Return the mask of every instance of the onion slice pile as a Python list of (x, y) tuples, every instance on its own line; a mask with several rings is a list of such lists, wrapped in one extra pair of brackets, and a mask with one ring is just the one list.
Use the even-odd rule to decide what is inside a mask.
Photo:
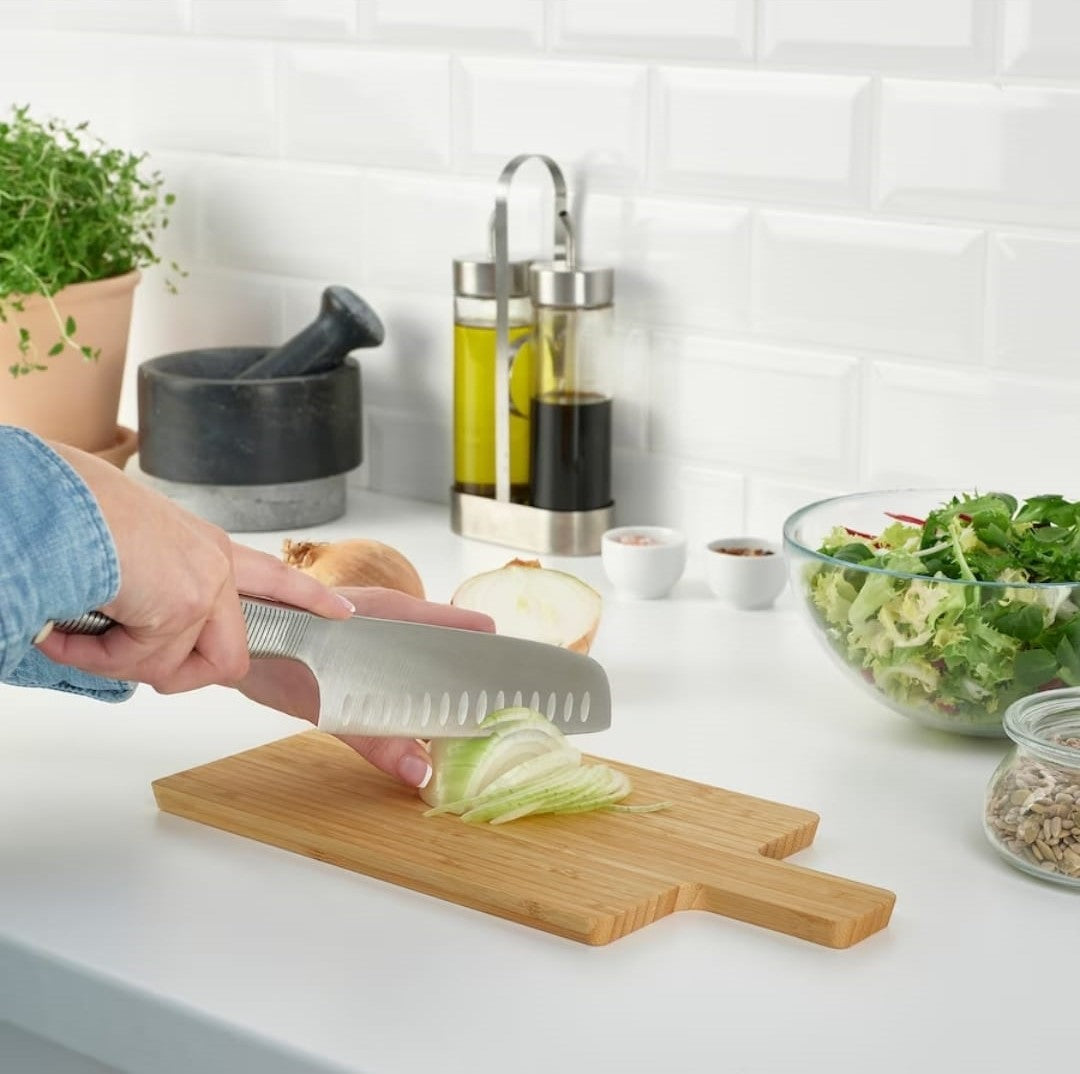
[(487, 614), (494, 620), (497, 633), (556, 645), (587, 654), (596, 634), (601, 612), (601, 598), (598, 592), (574, 575), (542, 566), (538, 560), (514, 559), (501, 568), (475, 575), (461, 584), (451, 598), (451, 604)]
[(431, 807), (424, 816), (448, 813), (459, 815), (465, 822), (499, 824), (537, 813), (567, 814), (603, 810), (644, 813), (665, 807), (666, 803), (632, 806), (620, 804), (632, 791), (631, 780), (620, 771), (604, 764), (582, 764), (582, 755), (542, 713), (528, 708), (512, 707), (489, 714), (479, 726), (489, 732), (485, 737), (436, 739), (431, 742), (432, 778), (419, 795)]

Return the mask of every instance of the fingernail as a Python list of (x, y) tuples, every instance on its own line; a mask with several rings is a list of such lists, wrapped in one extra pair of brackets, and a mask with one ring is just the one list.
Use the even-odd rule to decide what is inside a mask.
[(336, 594), (340, 602), (350, 614), (350, 615), (355, 613), (356, 609), (354, 604), (341, 594)]
[(420, 788), (424, 788), (430, 780), (432, 773), (432, 766), (422, 758), (414, 755), (405, 755), (398, 764), (398, 773), (401, 779), (408, 784)]
[(34, 637), (32, 641), (32, 644), (36, 645), (41, 643), (49, 636), (52, 631), (55, 623), (51, 620), (45, 623), (45, 624)]

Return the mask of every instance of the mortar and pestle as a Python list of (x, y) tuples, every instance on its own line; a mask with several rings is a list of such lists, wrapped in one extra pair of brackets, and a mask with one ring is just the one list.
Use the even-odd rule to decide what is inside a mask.
[(343, 286), (326, 287), (317, 318), (279, 347), (216, 347), (173, 353), (145, 361), (138, 367), (139, 466), (146, 481), (192, 512), (230, 531), (266, 531), (318, 524), (340, 517), (346, 508), (346, 474), (362, 462), (361, 368), (348, 352), (381, 344), (385, 334), (379, 318), (363, 299)]

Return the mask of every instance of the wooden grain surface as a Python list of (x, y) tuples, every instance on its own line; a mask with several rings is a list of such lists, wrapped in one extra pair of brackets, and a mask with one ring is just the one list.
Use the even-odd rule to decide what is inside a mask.
[(780, 860), (812, 842), (819, 817), (812, 812), (606, 760), (629, 775), (635, 787), (630, 802), (669, 801), (670, 809), (646, 814), (599, 813), (557, 817), (530, 817), (498, 826), (466, 824), (454, 816), (423, 817), (425, 807), (414, 792), (385, 776), (332, 736), (312, 730), (155, 781), (152, 788), (161, 810), (588, 944), (606, 944), (677, 910), (706, 910), (832, 947), (847, 947), (887, 925), (895, 898), (892, 892), (793, 865)]

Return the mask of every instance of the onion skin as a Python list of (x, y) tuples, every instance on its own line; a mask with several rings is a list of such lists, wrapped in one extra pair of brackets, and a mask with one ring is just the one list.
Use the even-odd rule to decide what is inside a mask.
[(572, 651), (585, 655), (589, 653), (598, 628), (598, 622), (586, 634), (564, 647)]
[[(600, 623), (600, 595), (583, 581), (575, 576), (543, 567), (539, 559), (528, 559), (514, 558), (501, 567), (483, 574), (492, 575), (504, 571), (520, 568), (546, 571), (554, 575), (559, 575), (572, 579), (574, 583), (596, 595), (597, 601), (597, 613), (589, 629), (579, 637), (563, 643), (562, 647), (581, 654), (588, 654), (595, 638)], [(487, 609), (468, 602), (465, 598), (465, 592), (475, 579), (485, 575), (475, 575), (459, 585), (452, 597), (449, 604), (491, 614)]]
[(376, 540), (357, 538), (332, 542), (284, 541), (282, 555), (284, 562), (332, 588), (359, 587), (376, 587), (396, 590), (422, 600), (426, 598), (423, 583), (413, 564), (397, 549)]

